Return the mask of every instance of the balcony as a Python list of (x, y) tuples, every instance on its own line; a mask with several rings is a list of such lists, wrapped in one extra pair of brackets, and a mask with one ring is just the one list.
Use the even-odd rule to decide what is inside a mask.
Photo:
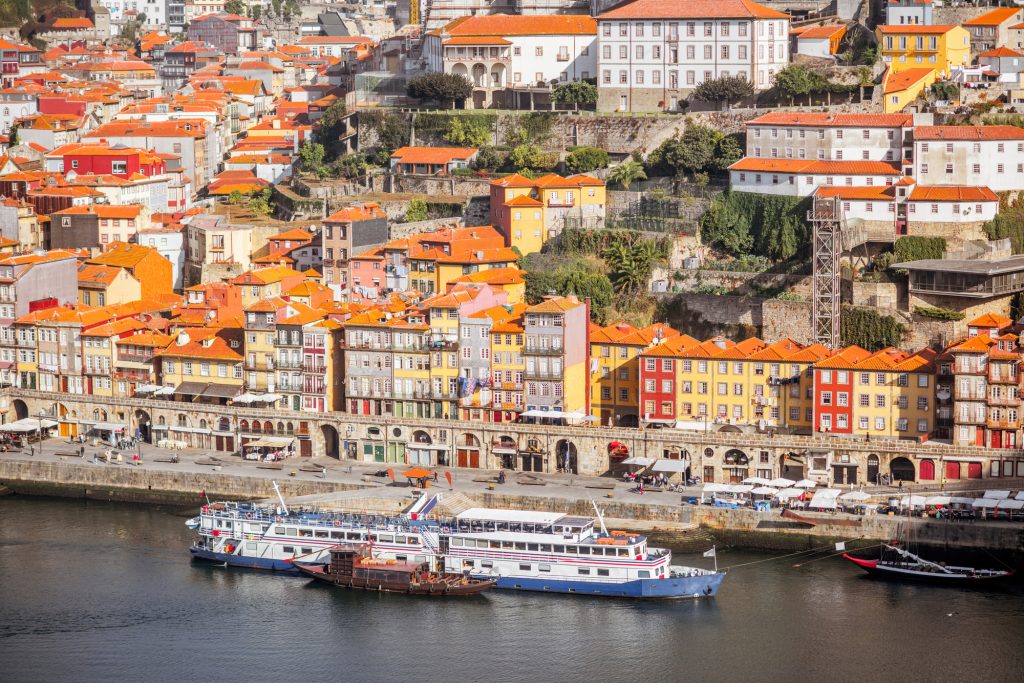
[(990, 372), (988, 379), (989, 383), (1008, 384), (1014, 385), (1019, 383), (1019, 376), (1015, 374), (999, 373), (994, 373)]
[(1020, 420), (998, 420), (988, 419), (985, 424), (989, 429), (1018, 429), (1020, 426)]
[(534, 345), (527, 345), (524, 349), (524, 354), (535, 355), (560, 356), (564, 355), (564, 347), (546, 347)]
[(373, 341), (354, 340), (356, 341), (346, 341), (341, 345), (345, 348), (352, 350), (391, 350), (393, 347), (388, 343)]
[(988, 396), (987, 391), (983, 388), (969, 389), (965, 391), (958, 388), (955, 392), (955, 400), (965, 400), (988, 401)]
[(1016, 407), (1020, 405), (1021, 401), (1020, 397), (1012, 396), (990, 396), (987, 403), (992, 406), (1003, 406)]
[(563, 374), (561, 371), (557, 371), (542, 369), (536, 369), (532, 370), (528, 369), (525, 372), (525, 378), (528, 380), (548, 380), (563, 381)]
[(449, 339), (438, 339), (434, 338), (429, 340), (428, 345), (429, 350), (433, 351), (436, 350), (457, 350), (459, 347), (459, 343), (457, 340)]
[(280, 358), (276, 364), (278, 369), (301, 369), (303, 364), (302, 359), (288, 359)]
[(325, 365), (317, 363), (302, 363), (301, 370), (306, 373), (317, 374), (324, 375), (327, 370)]
[(277, 370), (277, 365), (272, 361), (269, 362), (257, 362), (253, 363), (247, 362), (245, 364), (245, 370), (250, 371), (260, 371), (265, 372)]

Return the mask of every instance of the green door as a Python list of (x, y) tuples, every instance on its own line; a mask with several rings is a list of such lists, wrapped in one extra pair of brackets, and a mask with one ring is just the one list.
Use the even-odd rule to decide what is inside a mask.
[(368, 443), (363, 445), (364, 461), (381, 462), (385, 462), (385, 452), (383, 444), (372, 444)]

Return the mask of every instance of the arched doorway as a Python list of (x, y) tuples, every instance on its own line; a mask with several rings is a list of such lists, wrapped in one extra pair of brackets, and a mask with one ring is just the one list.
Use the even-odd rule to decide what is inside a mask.
[(915, 481), (915, 469), (913, 464), (908, 458), (902, 457), (897, 457), (892, 460), (890, 464), (890, 473), (893, 481)]
[(423, 430), (416, 430), (412, 432), (411, 441), (407, 444), (408, 464), (413, 465), (424, 465), (429, 466), (434, 464), (432, 461), (433, 439), (427, 431)]
[(504, 65), (500, 64), (496, 64), (491, 67), (490, 76), (490, 87), (495, 88), (500, 88), (505, 86), (506, 82), (506, 70)]
[(332, 425), (325, 424), (321, 426), (321, 433), (324, 445), (324, 454), (328, 457), (336, 459), (340, 459), (339, 442), (339, 435), (337, 431)]
[(26, 403), (20, 399), (14, 399), (12, 403), (14, 411), (15, 420), (25, 419), (29, 417), (29, 410)]
[(234, 437), (231, 433), (231, 420), (227, 417), (221, 417), (217, 420), (216, 427), (215, 442), (214, 446), (217, 451), (234, 452)]
[(796, 482), (805, 478), (805, 464), (802, 457), (792, 453), (785, 453), (780, 458), (780, 477), (790, 479)]
[(578, 453), (577, 448), (573, 442), (564, 439), (558, 441), (555, 448), (556, 464), (558, 471), (571, 474), (578, 474)]
[(919, 466), (919, 477), (921, 481), (935, 481), (935, 464), (933, 460), (929, 459), (921, 459)]
[(490, 85), (487, 81), (487, 69), (485, 65), (477, 62), (472, 69), (472, 81), (474, 86), (481, 87), (487, 87)]
[(867, 457), (867, 481), (872, 484), (879, 485), (879, 459), (877, 455), (872, 454)]
[(493, 439), (491, 451), (497, 458), (502, 469), (516, 469), (518, 449), (518, 444), (515, 438), (510, 435), (504, 434)]
[(136, 423), (138, 436), (141, 441), (148, 443), (152, 443), (152, 421), (148, 412), (141, 409), (137, 409), (134, 414)]
[(461, 468), (481, 468), (480, 453), (480, 441), (476, 436), (470, 433), (465, 433), (460, 435), (457, 441), (457, 466)]
[(734, 448), (726, 451), (724, 457), (726, 479), (731, 483), (741, 483), (743, 479), (747, 478), (748, 474), (749, 457), (743, 451)]

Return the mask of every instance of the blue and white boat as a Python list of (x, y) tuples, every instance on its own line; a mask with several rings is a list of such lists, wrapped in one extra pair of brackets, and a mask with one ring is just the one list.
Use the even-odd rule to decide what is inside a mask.
[(313, 564), (324, 561), (333, 546), (343, 543), (370, 543), (374, 557), (419, 563), (427, 562), (435, 570), (496, 579), (498, 589), (641, 598), (694, 598), (715, 596), (725, 575), (722, 571), (672, 565), (670, 550), (649, 547), (645, 535), (607, 530), (599, 513), (600, 530), (595, 530), (595, 519), (560, 513), (474, 508), (450, 518), (435, 518), (431, 514), (439, 498), (424, 495), (410, 510), (398, 517), (325, 512), (276, 506), (226, 502), (206, 505), (188, 524), (199, 536), (190, 549), (192, 557), (228, 565), (298, 573), (291, 560)]

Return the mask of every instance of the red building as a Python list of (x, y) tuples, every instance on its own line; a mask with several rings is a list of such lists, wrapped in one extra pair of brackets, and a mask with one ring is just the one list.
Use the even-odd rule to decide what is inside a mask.
[(851, 346), (843, 349), (830, 358), (821, 361), (814, 366), (814, 430), (821, 433), (851, 434), (853, 430), (853, 403), (855, 399), (853, 366), (873, 354), (858, 346)]
[(45, 114), (61, 114), (78, 116), (80, 117), (86, 114), (88, 103), (85, 99), (79, 98), (74, 98), (68, 94), (56, 94), (52, 95), (39, 95), (37, 104), (39, 112)]
[(640, 419), (647, 421), (662, 421), (674, 423), (677, 419), (676, 390), (676, 355), (696, 341), (685, 335), (681, 335), (643, 353), (639, 362), (639, 380)]
[(54, 151), (49, 157), (63, 157), (63, 169), (65, 173), (74, 171), (78, 174), (112, 175), (125, 178), (138, 174), (150, 177), (162, 175), (166, 172), (165, 160), (157, 154), (136, 148), (120, 147), (110, 147), (103, 145), (73, 144)]

